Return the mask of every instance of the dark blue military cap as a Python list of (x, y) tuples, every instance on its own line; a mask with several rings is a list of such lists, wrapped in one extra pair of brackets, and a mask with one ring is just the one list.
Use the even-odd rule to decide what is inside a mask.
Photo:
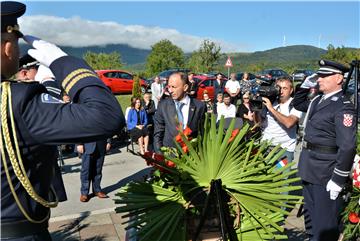
[(22, 33), (19, 30), (19, 26), (17, 23), (17, 18), (21, 16), (25, 13), (26, 7), (23, 3), (16, 2), (12, 1), (4, 1), (2, 2), (1, 3), (1, 32), (3, 33), (5, 32), (10, 33), (14, 32), (16, 34), (20, 37), (22, 37)]
[(319, 63), (320, 68), (319, 69), (316, 73), (320, 75), (325, 75), (340, 74), (344, 75), (343, 74), (349, 71), (349, 68), (339, 63), (333, 61), (325, 60), (320, 60)]
[(19, 70), (24, 69), (34, 68), (38, 67), (40, 63), (36, 59), (32, 58), (29, 54), (26, 54), (20, 58), (19, 61)]

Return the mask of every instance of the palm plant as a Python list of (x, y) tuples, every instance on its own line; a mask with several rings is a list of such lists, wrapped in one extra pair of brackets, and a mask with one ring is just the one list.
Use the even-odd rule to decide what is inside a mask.
[[(160, 166), (165, 172), (155, 171), (150, 181), (138, 182), (131, 182), (119, 190), (115, 203), (120, 205), (115, 211), (126, 214), (132, 221), (128, 223), (127, 229), (131, 228), (135, 230), (134, 235), (140, 240), (189, 240), (190, 219), (209, 218), (209, 214), (205, 215), (207, 209), (216, 210), (218, 206), (211, 203), (213, 192), (214, 182), (219, 181), (223, 200), (228, 214), (225, 221), (231, 222), (231, 230), (227, 230), (228, 235), (226, 239), (251, 240), (287, 239), (280, 224), (288, 213), (287, 208), (292, 208), (301, 201), (302, 197), (287, 194), (291, 191), (301, 189), (300, 186), (290, 185), (300, 179), (291, 177), (298, 171), (289, 169), (293, 163), (280, 168), (276, 164), (285, 151), (278, 146), (270, 151), (268, 142), (260, 142), (255, 138), (247, 138), (249, 130), (249, 125), (243, 126), (241, 130), (234, 130), (235, 120), (233, 120), (227, 130), (224, 129), (224, 122), (222, 118), (217, 128), (214, 115), (205, 119), (204, 134), (192, 140), (188, 140), (185, 135), (181, 133), (182, 141), (187, 146), (188, 152), (178, 144), (176, 150), (166, 149), (164, 153), (165, 159), (175, 163), (177, 167), (170, 167), (164, 162), (157, 162), (156, 165)], [(219, 210), (218, 215), (223, 215)]]

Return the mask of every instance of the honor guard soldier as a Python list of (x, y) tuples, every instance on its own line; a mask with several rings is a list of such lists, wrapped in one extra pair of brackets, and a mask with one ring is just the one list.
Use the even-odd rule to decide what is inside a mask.
[[(88, 142), (104, 139), (118, 132), (124, 125), (124, 118), (120, 107), (116, 99), (91, 68), (82, 60), (69, 56), (56, 46), (52, 44), (30, 36), (23, 37), (16, 20), (25, 13), (25, 5), (17, 2), (3, 1), (1, 5), (1, 147), (1, 239), (8, 240), (39, 240), (43, 241), (52, 240), (47, 229), (51, 208), (57, 206), (57, 199), (51, 183), (54, 164), (56, 160), (56, 144)], [(74, 102), (66, 104), (49, 96), (44, 86), (36, 82), (26, 83), (7, 80), (18, 71), (19, 53), (18, 39), (22, 37), (34, 48), (27, 51), (30, 55), (42, 64), (50, 68), (56, 79)]]
[[(343, 96), (342, 85), (344, 78), (344, 74), (350, 70), (347, 67), (333, 61), (321, 60), (319, 62), (320, 67), (316, 74), (306, 79), (299, 90), (296, 94), (293, 102), (296, 109), (306, 112), (304, 135), (302, 149), (298, 166), (300, 176), (303, 183), (303, 188), (305, 215), (305, 224), (311, 240), (322, 241), (337, 241), (341, 232), (340, 221), (340, 214), (342, 210), (343, 200), (341, 192), (349, 177), (350, 172), (355, 154), (356, 142), (356, 115), (354, 106), (346, 96)], [(310, 101), (307, 98), (310, 88), (316, 87), (317, 83), (321, 93)]]

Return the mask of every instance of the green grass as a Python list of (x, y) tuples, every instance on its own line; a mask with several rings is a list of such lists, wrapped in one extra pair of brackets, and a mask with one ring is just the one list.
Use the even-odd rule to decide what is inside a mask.
[(117, 99), (121, 107), (123, 112), (125, 112), (126, 109), (129, 105), (130, 107), (130, 100), (132, 95), (131, 94), (129, 95), (115, 95), (115, 96)]

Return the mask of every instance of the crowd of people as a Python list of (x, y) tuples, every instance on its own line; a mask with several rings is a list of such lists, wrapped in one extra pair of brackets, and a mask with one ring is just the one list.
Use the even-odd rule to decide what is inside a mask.
[[(143, 98), (134, 97), (124, 115), (116, 99), (85, 61), (68, 55), (55, 45), (35, 37), (21, 34), (16, 18), (24, 14), (26, 7), (23, 3), (3, 1), (1, 5), (1, 71), (2, 77), (1, 128), (1, 239), (12, 240), (52, 240), (47, 228), (50, 215), (50, 208), (56, 207), (58, 201), (66, 200), (66, 193), (62, 193), (63, 182), (57, 166), (57, 145), (66, 143), (77, 144), (76, 149), (82, 157), (80, 202), (89, 202), (89, 189), (92, 184), (93, 194), (100, 198), (109, 197), (101, 189), (102, 168), (106, 152), (111, 148), (110, 138), (125, 127), (132, 140), (139, 145), (140, 155), (152, 150), (161, 154), (163, 147), (175, 147), (174, 138), (180, 131), (190, 127), (193, 138), (201, 134), (206, 113), (217, 114), (217, 120), (223, 117), (227, 119), (238, 118), (243, 123), (249, 123), (257, 133), (261, 134), (261, 139), (286, 148), (285, 158), (289, 162), (293, 161), (297, 137), (297, 124), (305, 113), (305, 129), (298, 168), (304, 190), (305, 214), (306, 229), (312, 241), (337, 240), (341, 231), (340, 214), (343, 203), (341, 192), (348, 179), (355, 154), (357, 120), (354, 105), (342, 92), (342, 84), (348, 68), (336, 62), (321, 60), (316, 75), (308, 77), (295, 94), (291, 79), (279, 79), (275, 83), (280, 92), (274, 101), (263, 96), (261, 100), (263, 108), (255, 109), (251, 102), (253, 83), (245, 73), (242, 80), (237, 80), (235, 73), (225, 82), (218, 73), (214, 84), (215, 97), (213, 101), (205, 91), (201, 100), (197, 100), (197, 85), (192, 73), (174, 72), (164, 85), (157, 76), (151, 87), (152, 93), (146, 93)], [(22, 38), (32, 47), (19, 65), (18, 38)], [(320, 93), (313, 98), (309, 98), (308, 91), (318, 85)], [(16, 80), (10, 79), (16, 73)], [(54, 197), (60, 195), (60, 200)]]

